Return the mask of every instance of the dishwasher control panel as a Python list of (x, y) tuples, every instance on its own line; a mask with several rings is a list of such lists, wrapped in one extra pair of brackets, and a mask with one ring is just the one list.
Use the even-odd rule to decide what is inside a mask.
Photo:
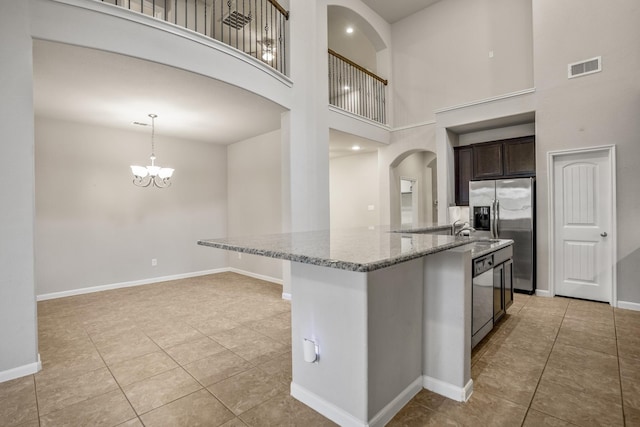
[(493, 268), (494, 264), (493, 253), (485, 256), (477, 258), (473, 262), (473, 276), (475, 277)]

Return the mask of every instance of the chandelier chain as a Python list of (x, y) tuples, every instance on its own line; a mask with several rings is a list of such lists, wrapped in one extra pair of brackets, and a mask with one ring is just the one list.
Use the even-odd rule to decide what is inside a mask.
[(151, 145), (151, 155), (154, 159), (155, 157), (155, 118), (158, 116), (155, 114), (149, 114), (149, 116), (152, 120)]

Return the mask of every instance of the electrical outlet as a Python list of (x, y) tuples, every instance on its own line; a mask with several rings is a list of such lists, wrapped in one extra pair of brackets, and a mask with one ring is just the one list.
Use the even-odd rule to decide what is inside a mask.
[(151, 261), (151, 266), (155, 266), (153, 267), (157, 266), (157, 259), (153, 258)]
[(373, 211), (375, 210), (375, 206), (373, 205), (368, 205), (367, 207), (368, 211)]
[(239, 252), (236, 254), (238, 255), (238, 259), (242, 259), (242, 254), (243, 253)]

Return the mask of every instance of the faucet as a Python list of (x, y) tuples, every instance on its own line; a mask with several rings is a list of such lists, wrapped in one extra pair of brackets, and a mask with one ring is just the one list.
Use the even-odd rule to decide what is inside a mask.
[[(469, 236), (469, 234), (471, 232), (475, 232), (476, 230), (472, 227), (465, 223), (465, 225), (453, 236), (458, 236), (465, 235)], [(469, 233), (464, 233), (465, 232), (469, 232)]]
[[(456, 235), (456, 226), (458, 223), (462, 223), (463, 222), (459, 219), (455, 221), (454, 222), (451, 226), (451, 235), (454, 236)], [(464, 226), (463, 227), (464, 229)]]

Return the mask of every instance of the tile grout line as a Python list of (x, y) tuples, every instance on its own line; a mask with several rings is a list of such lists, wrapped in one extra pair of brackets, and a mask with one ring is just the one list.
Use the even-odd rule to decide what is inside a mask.
[[(145, 333), (143, 332), (151, 341), (159, 347), (162, 352), (163, 352), (177, 364), (179, 368), (180, 368), (192, 378), (195, 382), (201, 386), (201, 388), (193, 392), (175, 399), (160, 406), (152, 409), (138, 416), (139, 419), (141, 415), (144, 415), (158, 409), (192, 394), (204, 389), (215, 399), (228, 410), (236, 418), (241, 420), (240, 415), (242, 414), (235, 414), (234, 411), (212, 393), (208, 388), (208, 386), (206, 386), (192, 375), (184, 366), (167, 353), (165, 349), (161, 346), (154, 340)], [(238, 357), (239, 357), (248, 363), (251, 364), (251, 368), (242, 371), (234, 374), (211, 385), (210, 386), (234, 377), (241, 374), (246, 372), (252, 369), (259, 369), (257, 365), (243, 358), (232, 350), (217, 341), (208, 335), (204, 335), (207, 337)], [(152, 378), (158, 375), (160, 375), (163, 373), (159, 373), (148, 378)], [(249, 410), (254, 408), (252, 407), (242, 413), (246, 412)], [(197, 359), (202, 361), (204, 359)]]
[[(180, 368), (188, 375), (198, 384), (202, 387), (200, 389), (186, 395), (173, 400), (164, 404), (145, 413), (146, 414), (163, 407), (180, 399), (184, 397), (189, 396), (201, 390), (205, 390), (224, 407), (228, 410), (237, 418), (237, 415), (223, 402), (219, 399), (202, 383), (197, 379), (180, 363), (174, 358), (162, 347), (154, 340), (145, 333), (145, 337), (146, 336), (160, 348), (162, 352), (166, 354), (169, 358), (175, 362), (179, 368)], [(205, 336), (223, 347), (229, 351), (231, 350), (214, 340), (209, 336), (205, 335)], [(150, 378), (161, 374), (162, 373), (149, 377)], [(197, 359), (202, 361), (204, 359)]]
[(35, 374), (32, 374), (33, 385), (34, 387), (34, 392), (36, 403), (36, 410), (37, 416), (38, 426), (41, 426), (40, 415), (40, 410), (38, 402), (37, 385), (35, 377)]
[[(88, 331), (87, 332), (85, 328), (85, 334), (86, 332), (89, 338), (96, 351), (99, 355), (106, 368), (109, 372), (111, 376), (129, 405), (139, 422), (144, 426), (144, 424), (141, 419), (137, 412), (130, 401), (128, 397), (122, 388), (122, 387), (115, 377), (109, 366), (100, 352)], [(101, 394), (103, 395), (109, 393), (108, 392)], [(126, 419), (124, 422), (131, 421)]]
[[(562, 321), (561, 321), (557, 331), (552, 345), (539, 378), (536, 384), (533, 394), (526, 411), (525, 416), (522, 422), (521, 427), (523, 427), (528, 415), (530, 410), (532, 409), (531, 406), (536, 394), (543, 376), (549, 360), (557, 341), (558, 336), (565, 318), (567, 310), (568, 310), (569, 302), (564, 310), (562, 317)], [(550, 414), (545, 414), (556, 418), (561, 419), (557, 417)], [(528, 302), (524, 304), (526, 305), (530, 301), (526, 301)], [(562, 420), (567, 422), (567, 420)]]
[(620, 396), (621, 402), (622, 416), (623, 426), (627, 425), (626, 424), (626, 417), (625, 410), (624, 397), (622, 389), (622, 375), (620, 363), (620, 355), (618, 345), (617, 328), (616, 313), (614, 308), (612, 308), (613, 313), (614, 325), (614, 334), (616, 345), (616, 351), (618, 366), (618, 377), (620, 384)]

